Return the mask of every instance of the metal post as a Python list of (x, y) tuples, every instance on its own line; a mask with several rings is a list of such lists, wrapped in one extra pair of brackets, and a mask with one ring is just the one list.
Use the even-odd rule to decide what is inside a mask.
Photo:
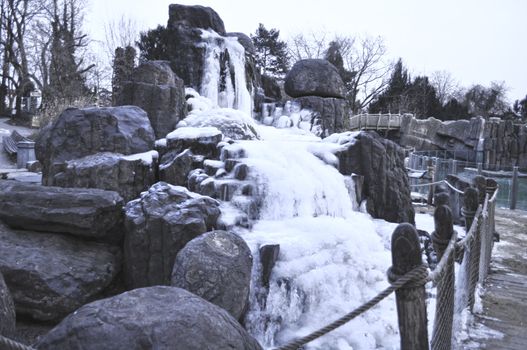
[(510, 196), (510, 208), (511, 210), (515, 210), (517, 205), (518, 187), (518, 166), (514, 166), (513, 171)]
[[(437, 284), (437, 299), (436, 314), (434, 322), (431, 346), (432, 350), (450, 350), (452, 343), (452, 331), (454, 308), (454, 252), (451, 252), (447, 259), (444, 272), (439, 280)], [(450, 208), (446, 206), (442, 205), (437, 207), (434, 214), (435, 230), (431, 236), (434, 249), (437, 255), (437, 260), (441, 260), (454, 233), (452, 215)]]
[[(420, 286), (410, 286), (399, 289), (395, 292), (398, 316), (399, 331), (400, 331), (401, 350), (429, 350), (427, 326), (426, 299), (426, 294), (424, 285)], [(398, 225), (392, 235), (391, 252), (392, 250), (392, 273), (398, 275), (403, 275), (422, 264), (422, 254), (418, 235), (416, 229), (410, 224), (404, 223)]]

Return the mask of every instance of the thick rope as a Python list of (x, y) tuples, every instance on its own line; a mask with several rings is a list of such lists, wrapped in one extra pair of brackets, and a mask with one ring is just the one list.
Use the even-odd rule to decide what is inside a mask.
[(443, 183), (444, 180), (441, 180), (439, 181), (427, 183), (417, 184), (410, 184), (410, 187), (421, 187), (430, 186)]
[(402, 287), (409, 282), (421, 281), (420, 285), (424, 285), (428, 280), (428, 271), (426, 265), (420, 265), (398, 279), (387, 288), (366, 303), (357, 308), (351, 312), (322, 328), (304, 337), (295, 340), (273, 350), (295, 350), (308, 343), (332, 331), (348, 322), (373, 307), (393, 292)]
[(35, 350), (35, 349), (29, 346), (20, 343), (0, 335), (0, 349), (5, 350)]
[(448, 185), (451, 189), (459, 194), (464, 194), (464, 192), (458, 189), (448, 182), (449, 181), (443, 180), (444, 183)]

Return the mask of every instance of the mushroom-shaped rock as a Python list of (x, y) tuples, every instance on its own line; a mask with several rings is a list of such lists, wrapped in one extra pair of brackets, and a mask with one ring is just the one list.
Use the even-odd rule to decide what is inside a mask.
[(62, 349), (77, 350), (129, 350), (152, 349), (165, 350), (174, 349), (197, 350), (229, 349), (236, 350), (257, 350), (261, 348), (257, 341), (248, 334), (237, 321), (224, 310), (183, 289), (166, 286), (151, 287), (136, 289), (113, 297), (93, 302), (82, 307), (62, 321), (36, 344), (36, 348), (40, 350)]
[(233, 233), (218, 230), (206, 233), (190, 241), (177, 255), (172, 275), (172, 286), (184, 288), (230, 312), (236, 319), (240, 319), (247, 305), (249, 292), (252, 263), (252, 256), (249, 248), (242, 238)]
[(221, 35), (225, 35), (226, 33), (223, 21), (217, 13), (211, 8), (198, 5), (189, 6), (178, 4), (171, 4), (169, 7), (169, 14), (168, 27), (171, 28), (179, 26), (183, 26), (195, 28), (210, 29)]
[(335, 66), (326, 60), (320, 59), (305, 59), (297, 62), (286, 76), (284, 88), (287, 95), (294, 97), (311, 96), (345, 98), (345, 86)]

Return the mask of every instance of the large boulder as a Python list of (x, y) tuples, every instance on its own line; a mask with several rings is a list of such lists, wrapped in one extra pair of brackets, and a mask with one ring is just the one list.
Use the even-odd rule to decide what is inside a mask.
[(145, 111), (135, 106), (120, 106), (122, 107), (92, 108), (78, 109), (74, 108), (66, 109), (57, 119), (54, 123), (46, 127), (39, 135), (36, 141), (35, 149), (37, 157), (42, 165), (42, 184), (47, 185), (52, 185), (55, 164), (101, 152), (113, 152), (127, 155), (146, 152), (154, 149), (155, 135)]
[(97, 301), (84, 306), (65, 319), (38, 342), (35, 347), (41, 350), (61, 349), (76, 350), (132, 350), (150, 349), (167, 350), (171, 349), (202, 350), (228, 349), (237, 350), (257, 350), (261, 348), (257, 341), (248, 334), (239, 323), (224, 310), (183, 289), (165, 286), (156, 286), (137, 289), (109, 298)]
[(194, 167), (194, 156), (191, 150), (187, 149), (182, 152), (175, 151), (171, 151), (163, 155), (160, 162), (159, 171), (159, 175), (160, 181), (166, 182), (173, 185), (188, 187), (188, 176), (190, 172)]
[(131, 77), (131, 81), (125, 82), (122, 89), (116, 99), (118, 105), (134, 105), (140, 107), (146, 111), (155, 133), (157, 139), (162, 138), (174, 129), (178, 121), (186, 115), (185, 93), (183, 80), (176, 76), (173, 72), (168, 61), (146, 61), (133, 70)]
[(211, 8), (197, 5), (193, 6), (189, 6), (177, 4), (171, 4), (169, 7), (169, 14), (168, 27), (184, 26), (212, 30), (221, 35), (226, 35), (224, 24), (219, 15)]
[(168, 285), (177, 253), (192, 239), (203, 233), (212, 230), (220, 213), (219, 204), (216, 200), (190, 192), (185, 187), (173, 186), (163, 182), (159, 182), (154, 185), (138, 199), (128, 203), (125, 208), (125, 230), (124, 253), (125, 261), (124, 265), (125, 281), (130, 288), (135, 288), (154, 285)]
[(139, 197), (140, 193), (148, 189), (151, 185), (155, 183), (157, 178), (157, 172), (158, 154), (156, 150), (143, 153), (125, 156), (121, 154), (107, 152), (90, 155), (77, 159), (67, 161), (59, 167), (54, 168), (55, 174), (51, 180), (51, 185), (62, 187), (91, 188), (99, 188), (118, 192), (126, 202)]
[(315, 96), (324, 97), (345, 98), (345, 87), (336, 67), (326, 60), (320, 59), (305, 59), (297, 62), (288, 73), (286, 77), (284, 86), (286, 94), (292, 97)]
[(339, 98), (328, 98), (313, 96), (298, 97), (294, 101), (300, 104), (301, 108), (303, 109), (312, 111), (311, 130), (314, 133), (320, 136), (324, 137), (334, 133), (338, 133), (348, 129), (349, 125), (349, 121), (350, 109), (347, 100)]
[(17, 313), (41, 320), (59, 320), (92, 299), (109, 285), (120, 270), (122, 261), (120, 250), (116, 247), (101, 243), (87, 242), (71, 237), (48, 233), (12, 230), (0, 223), (0, 269), (10, 290), (15, 303)]
[(15, 308), (14, 303), (9, 290), (4, 280), (2, 273), (0, 271), (0, 335), (8, 337), (12, 336), (15, 330), (16, 319)]
[(392, 141), (382, 138), (376, 132), (362, 132), (356, 133), (345, 133), (340, 135), (336, 134), (329, 137), (326, 141), (339, 143), (342, 147), (335, 153), (339, 159), (339, 171), (345, 175), (357, 174), (363, 176), (362, 197), (367, 199), (367, 211), (374, 217), (397, 223), (405, 222), (414, 223), (415, 212), (412, 205), (408, 176), (404, 163), (404, 152), (402, 148)]
[(247, 307), (251, 277), (252, 261), (252, 256), (249, 248), (243, 239), (235, 234), (224, 231), (213, 231), (204, 234), (192, 240), (178, 253), (172, 274), (171, 285), (185, 289), (226, 310), (236, 319), (240, 319)]
[(36, 185), (13, 181), (0, 181), (0, 219), (13, 228), (40, 231), (64, 233), (92, 239), (118, 240), (122, 235), (122, 216), (123, 199), (115, 192), (96, 189), (69, 189)]

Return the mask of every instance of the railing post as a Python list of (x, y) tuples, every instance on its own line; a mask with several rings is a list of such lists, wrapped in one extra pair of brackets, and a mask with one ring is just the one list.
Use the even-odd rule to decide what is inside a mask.
[(483, 163), (479, 162), (477, 164), (477, 171), (478, 175), (482, 175), (482, 164)]
[(480, 175), (478, 175), (473, 178), (473, 185), (477, 188), (479, 196), (478, 197), (478, 203), (482, 205), (483, 205), (484, 201), (485, 201), (487, 182), (485, 177)]
[[(428, 161), (427, 165), (427, 169), (430, 179), (431, 183), (435, 182), (437, 169), (435, 165), (434, 166), (434, 162), (433, 158), (429, 158)], [(428, 198), (428, 204), (432, 206), (432, 201), (434, 197), (434, 185), (430, 185), (429, 187)]]
[[(398, 315), (398, 321), (401, 340), (401, 350), (425, 350), (429, 349), (427, 328), (426, 297), (425, 288), (423, 284), (422, 286), (410, 286), (401, 288), (396, 291), (396, 300)], [(404, 223), (398, 225), (393, 233), (391, 246), (392, 256), (392, 272), (397, 275), (403, 275), (422, 264), (422, 255), (418, 235), (416, 229), (410, 224)]]
[(515, 211), (517, 203), (518, 187), (518, 166), (514, 166), (513, 171), (511, 187), (510, 204), (510, 209)]
[[(436, 313), (433, 330), (431, 346), (432, 350), (450, 350), (452, 343), (452, 331), (454, 308), (454, 251), (449, 256), (442, 275), (437, 284), (437, 292)], [(436, 252), (438, 261), (440, 261), (454, 233), (452, 214), (450, 208), (444, 205), (437, 207), (434, 213), (435, 229), (431, 236), (435, 252)]]
[(464, 201), (462, 211), (462, 213), (465, 219), (465, 229), (467, 233), (469, 232), (471, 227), (477, 210), (478, 204), (478, 198), (479, 196), (477, 188), (470, 187), (465, 189), (463, 197)]

